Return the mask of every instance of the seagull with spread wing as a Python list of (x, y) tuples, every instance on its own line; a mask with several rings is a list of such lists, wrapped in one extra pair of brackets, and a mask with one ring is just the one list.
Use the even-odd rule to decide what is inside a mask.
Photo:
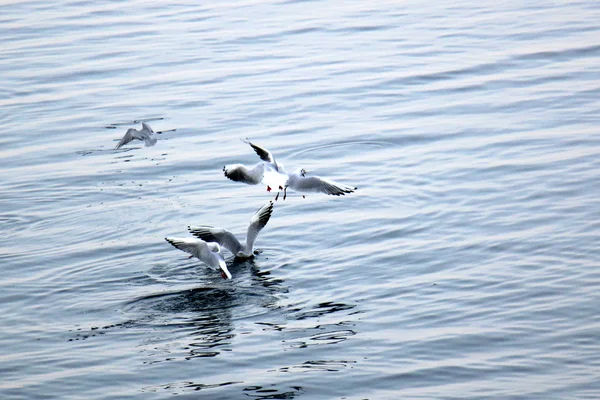
[(229, 251), (236, 257), (245, 259), (254, 256), (253, 250), (254, 244), (259, 233), (265, 226), (271, 217), (273, 209), (273, 202), (269, 201), (258, 210), (251, 219), (247, 231), (246, 239), (245, 243), (240, 242), (231, 232), (225, 229), (208, 226), (189, 226), (188, 229), (193, 235), (206, 242), (215, 242)]
[[(284, 191), (283, 199), (285, 200), (288, 189), (301, 193), (321, 193), (338, 196), (354, 192), (357, 188), (338, 183), (328, 179), (317, 176), (306, 176), (306, 170), (300, 169), (289, 175), (285, 170), (283, 164), (277, 162), (271, 152), (246, 140), (245, 143), (249, 144), (259, 156), (261, 160), (250, 169), (242, 164), (234, 164), (223, 166), (224, 175), (229, 179), (233, 181), (254, 185), (261, 183), (267, 186), (269, 193), (274, 187)], [(279, 191), (275, 199), (276, 201), (279, 196)]]
[(139, 140), (145, 142), (145, 146), (148, 147), (155, 145), (158, 139), (155, 137), (155, 133), (149, 125), (143, 122), (142, 123), (142, 128), (139, 130), (132, 128), (128, 129), (127, 131), (115, 148), (116, 150), (129, 143), (134, 140)]

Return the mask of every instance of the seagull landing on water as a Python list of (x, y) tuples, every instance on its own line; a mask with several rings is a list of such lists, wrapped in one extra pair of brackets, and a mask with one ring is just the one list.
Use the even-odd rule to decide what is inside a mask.
[(275, 198), (276, 201), (279, 196), (279, 191), (284, 190), (283, 200), (285, 200), (288, 189), (301, 193), (321, 193), (338, 196), (354, 192), (357, 188), (338, 183), (328, 179), (315, 176), (306, 176), (306, 171), (301, 168), (289, 175), (285, 170), (283, 164), (277, 162), (271, 152), (246, 140), (244, 142), (250, 145), (262, 160), (255, 165), (251, 169), (241, 164), (234, 164), (223, 166), (224, 175), (229, 179), (238, 182), (242, 182), (251, 185), (255, 185), (261, 183), (267, 186), (267, 191), (277, 188), (278, 192)]
[(273, 209), (273, 202), (270, 201), (258, 210), (251, 219), (247, 231), (246, 241), (244, 245), (229, 231), (225, 229), (208, 226), (189, 226), (188, 229), (193, 235), (207, 242), (215, 242), (231, 252), (235, 257), (246, 259), (254, 256), (253, 247), (258, 234), (265, 226), (271, 217)]
[(194, 238), (186, 238), (166, 237), (165, 240), (178, 249), (191, 254), (189, 258), (196, 257), (213, 269), (219, 270), (223, 279), (231, 279), (232, 277), (220, 252), (220, 247), (218, 243), (208, 243), (203, 240)]
[(127, 131), (115, 148), (115, 151), (124, 145), (129, 143), (134, 140), (142, 140), (145, 142), (145, 146), (148, 147), (155, 145), (158, 139), (155, 137), (155, 133), (149, 125), (143, 122), (141, 130), (137, 130), (133, 128), (128, 129)]

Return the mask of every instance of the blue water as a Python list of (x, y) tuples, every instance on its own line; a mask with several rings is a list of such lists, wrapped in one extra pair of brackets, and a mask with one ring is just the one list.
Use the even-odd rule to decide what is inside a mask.
[[(269, 2), (10, 2), (0, 7), (0, 193), (1, 259), (0, 394), (1, 399), (160, 399), (169, 397), (219, 399), (595, 399), (600, 397), (600, 28), (600, 5), (596, 2), (483, 2), (289, 1)], [(187, 224), (222, 226), (242, 235), (252, 214), (273, 196), (260, 187), (234, 183), (223, 177), (222, 166), (239, 162), (251, 165), (259, 159), (241, 139), (247, 137), (272, 151), (288, 170), (299, 168), (359, 188), (343, 198), (318, 194), (281, 198), (255, 245), (263, 252), (248, 262), (226, 259), (234, 280), (228, 281), (163, 241), (165, 236), (187, 236)], [(163, 133), (153, 148), (133, 143), (118, 151), (112, 150), (121, 136), (142, 119)]]

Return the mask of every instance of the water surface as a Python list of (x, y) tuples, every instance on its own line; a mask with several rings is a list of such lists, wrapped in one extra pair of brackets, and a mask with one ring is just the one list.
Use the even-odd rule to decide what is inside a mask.
[[(0, 189), (1, 263), (0, 394), (3, 399), (145, 399), (170, 397), (224, 399), (562, 398), (597, 398), (600, 391), (599, 339), (600, 147), (600, 8), (594, 1), (484, 4), (475, 2), (313, 2), (309, 1), (180, 3), (31, 1), (5, 4), (0, 15), (0, 122)], [(262, 253), (247, 262), (226, 259), (235, 279), (228, 281), (164, 242), (164, 236), (186, 236), (189, 223), (222, 226), (242, 236), (253, 213), (273, 196), (260, 187), (237, 184), (222, 177), (223, 164), (258, 161), (252, 149), (238, 139), (247, 137), (272, 151), (289, 170), (300, 168), (359, 188), (349, 196), (295, 195), (277, 202), (273, 216), (256, 241)], [(143, 120), (164, 133), (153, 148), (134, 143), (114, 152), (119, 137)]]

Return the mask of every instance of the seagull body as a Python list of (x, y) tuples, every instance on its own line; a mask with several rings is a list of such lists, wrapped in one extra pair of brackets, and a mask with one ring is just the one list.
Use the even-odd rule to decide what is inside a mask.
[(128, 143), (134, 140), (142, 140), (145, 142), (145, 146), (148, 147), (152, 146), (156, 144), (157, 140), (151, 127), (147, 123), (142, 122), (142, 126), (141, 131), (133, 128), (128, 129), (127, 131), (114, 149), (116, 150)]
[(231, 279), (232, 277), (220, 252), (220, 246), (216, 243), (208, 243), (203, 240), (194, 238), (188, 238), (166, 237), (165, 240), (178, 249), (191, 254), (190, 258), (196, 257), (213, 269), (220, 270), (221, 276), (225, 279)]
[(238, 258), (248, 259), (254, 255), (253, 250), (254, 243), (259, 233), (267, 223), (272, 215), (273, 207), (273, 202), (270, 201), (258, 210), (251, 219), (247, 231), (246, 241), (243, 245), (229, 230), (207, 226), (189, 226), (188, 230), (195, 236), (206, 242), (215, 242), (229, 251)]
[[(282, 164), (277, 162), (271, 152), (254, 144), (248, 140), (244, 142), (249, 144), (262, 160), (251, 169), (241, 164), (233, 164), (224, 166), (223, 170), (226, 177), (231, 180), (248, 184), (255, 185), (261, 183), (267, 186), (269, 192), (274, 188), (284, 191), (284, 199), (285, 201), (287, 188), (300, 193), (321, 193), (338, 196), (354, 192), (358, 188), (340, 184), (328, 179), (315, 176), (311, 176), (307, 177), (305, 169), (299, 169), (289, 175), (285, 170)], [(275, 199), (278, 199), (279, 191)]]

